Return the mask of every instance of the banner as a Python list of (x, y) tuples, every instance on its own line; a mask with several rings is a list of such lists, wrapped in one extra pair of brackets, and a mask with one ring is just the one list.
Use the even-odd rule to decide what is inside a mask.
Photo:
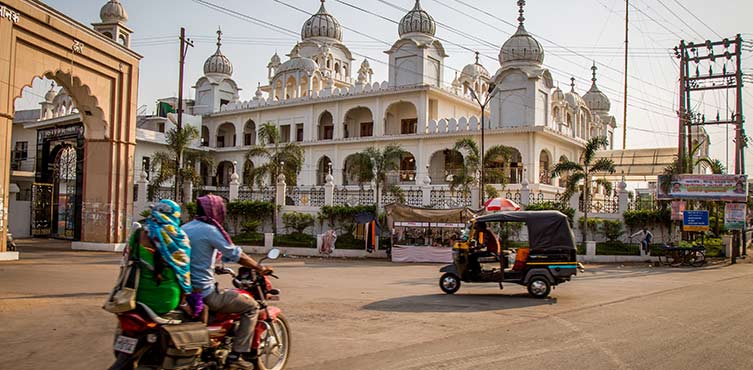
[(727, 203), (725, 207), (724, 222), (725, 228), (728, 230), (743, 230), (745, 226), (746, 208), (746, 203)]
[(704, 210), (686, 210), (683, 214), (683, 231), (692, 231), (701, 232), (709, 230), (709, 215), (708, 211)]
[(670, 199), (686, 199), (745, 202), (747, 195), (747, 175), (696, 175), (686, 174), (684, 175), (675, 175), (671, 177), (664, 175), (658, 176), (657, 199), (665, 200)]
[(686, 202), (684, 201), (672, 201), (671, 206), (671, 220), (674, 221), (679, 221), (683, 220), (683, 214), (686, 208)]

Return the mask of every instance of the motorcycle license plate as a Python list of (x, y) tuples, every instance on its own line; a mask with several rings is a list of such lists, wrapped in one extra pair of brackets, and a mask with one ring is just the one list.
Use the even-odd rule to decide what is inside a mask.
[(136, 348), (139, 339), (127, 337), (122, 335), (119, 335), (115, 342), (114, 346), (114, 350), (128, 354), (133, 354)]

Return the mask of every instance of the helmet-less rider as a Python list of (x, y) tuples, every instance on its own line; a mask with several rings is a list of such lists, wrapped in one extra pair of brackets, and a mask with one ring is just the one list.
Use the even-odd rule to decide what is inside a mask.
[(251, 352), (251, 342), (253, 331), (256, 325), (258, 306), (254, 299), (230, 290), (220, 290), (215, 286), (214, 271), (214, 264), (218, 251), (222, 254), (222, 261), (227, 263), (236, 262), (243, 266), (253, 269), (262, 274), (270, 274), (274, 271), (269, 267), (259, 265), (255, 260), (244, 253), (240, 247), (234, 245), (230, 237), (222, 226), (226, 212), (224, 201), (220, 196), (208, 195), (197, 199), (197, 218), (183, 226), (183, 230), (189, 237), (192, 249), (191, 258), (191, 281), (194, 292), (200, 292), (204, 303), (211, 311), (226, 313), (241, 313), (242, 315), (235, 337), (232, 350), (226, 363), (226, 369), (254, 369), (253, 363), (257, 354)]

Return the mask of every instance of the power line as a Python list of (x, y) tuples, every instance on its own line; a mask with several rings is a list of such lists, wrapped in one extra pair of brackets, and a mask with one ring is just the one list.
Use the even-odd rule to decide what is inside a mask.
[(717, 32), (712, 28), (706, 24), (703, 20), (698, 17), (686, 7), (679, 1), (678, 0), (674, 0), (674, 2), (678, 5), (693, 17), (699, 22), (707, 28), (713, 33), (720, 39), (721, 39), (725, 38)]
[(705, 39), (703, 35), (702, 35), (698, 32), (691, 26), (681, 17), (678, 15), (666, 5), (664, 3), (662, 0), (657, 0), (659, 3), (661, 5), (674, 16), (679, 19), (682, 23), (698, 36), (699, 36), (700, 39)]

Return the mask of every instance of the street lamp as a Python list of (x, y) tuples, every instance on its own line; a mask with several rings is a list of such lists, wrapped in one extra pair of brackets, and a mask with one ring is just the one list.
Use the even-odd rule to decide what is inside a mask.
[(480, 205), (483, 205), (484, 201), (484, 171), (485, 163), (484, 165), (485, 145), (485, 110), (487, 105), (491, 100), (496, 91), (496, 86), (493, 82), (489, 84), (486, 96), (483, 97), (483, 101), (477, 94), (469, 83), (466, 82), (465, 85), (472, 97), (479, 105), (481, 109), (481, 149), (480, 158), (481, 162), (480, 179), (480, 190), (479, 188)]

